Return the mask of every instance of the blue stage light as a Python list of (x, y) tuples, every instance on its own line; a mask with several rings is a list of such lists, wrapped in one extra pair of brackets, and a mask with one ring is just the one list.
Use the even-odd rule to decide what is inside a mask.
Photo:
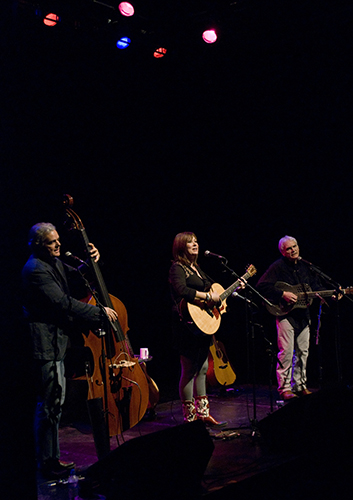
[(126, 48), (130, 45), (131, 41), (131, 39), (127, 37), (123, 37), (119, 39), (116, 44), (117, 48), (121, 49), (125, 49)]

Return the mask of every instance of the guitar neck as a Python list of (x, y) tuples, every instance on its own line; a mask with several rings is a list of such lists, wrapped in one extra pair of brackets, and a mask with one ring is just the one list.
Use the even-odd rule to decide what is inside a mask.
[(251, 276), (249, 275), (251, 274), (247, 273), (245, 275), (240, 278), (235, 282), (220, 295), (222, 302), (230, 296), (235, 290), (237, 288), (241, 285), (242, 281), (247, 279)]
[(315, 298), (318, 294), (319, 295), (323, 297), (329, 297), (336, 293), (336, 290), (323, 290), (319, 291), (301, 292), (298, 294), (299, 299), (305, 297), (309, 299)]

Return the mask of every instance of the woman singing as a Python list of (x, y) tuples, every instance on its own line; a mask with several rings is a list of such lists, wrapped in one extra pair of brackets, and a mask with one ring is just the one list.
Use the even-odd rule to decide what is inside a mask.
[(169, 283), (173, 302), (172, 311), (172, 323), (174, 346), (179, 351), (181, 367), (181, 375), (179, 383), (179, 394), (182, 404), (184, 421), (189, 422), (199, 419), (204, 421), (207, 426), (224, 426), (228, 422), (219, 422), (210, 415), (208, 398), (206, 394), (206, 376), (208, 368), (208, 357), (210, 342), (210, 337), (199, 331), (194, 333), (183, 319), (180, 308), (183, 299), (187, 302), (195, 304), (206, 303), (208, 307), (212, 308), (221, 301), (219, 295), (211, 289), (212, 281), (200, 268), (197, 263), (199, 247), (195, 234), (191, 232), (184, 232), (176, 235), (173, 245), (173, 262), (169, 272)]

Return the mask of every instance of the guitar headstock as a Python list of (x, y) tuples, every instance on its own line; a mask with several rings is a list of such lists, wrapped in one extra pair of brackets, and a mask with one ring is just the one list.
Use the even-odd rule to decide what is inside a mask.
[(344, 288), (344, 293), (347, 294), (353, 294), (353, 287), (349, 287), (345, 289)]
[(254, 276), (256, 274), (257, 270), (254, 265), (251, 264), (247, 269), (247, 273), (249, 276), (250, 277)]

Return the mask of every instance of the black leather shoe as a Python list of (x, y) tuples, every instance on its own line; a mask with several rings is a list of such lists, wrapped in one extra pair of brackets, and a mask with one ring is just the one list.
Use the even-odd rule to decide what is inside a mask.
[(50, 459), (46, 461), (41, 469), (41, 472), (44, 478), (49, 479), (62, 479), (68, 477), (71, 469), (75, 467), (75, 464), (72, 462), (68, 463), (59, 461), (60, 460), (54, 460)]

